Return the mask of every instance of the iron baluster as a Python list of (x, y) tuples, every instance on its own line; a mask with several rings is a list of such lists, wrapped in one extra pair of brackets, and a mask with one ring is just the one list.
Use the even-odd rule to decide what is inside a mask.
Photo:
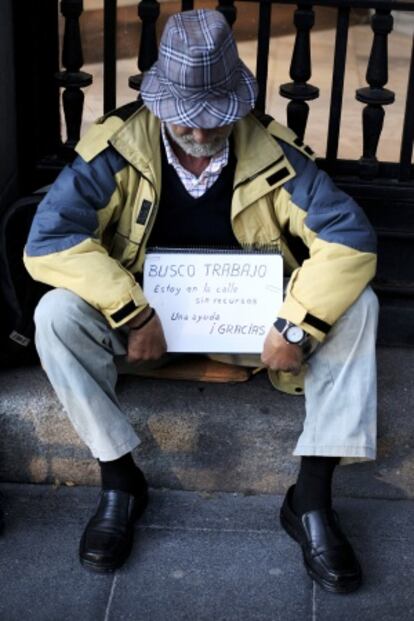
[(140, 73), (129, 78), (129, 86), (135, 90), (139, 90), (142, 78), (142, 74), (149, 69), (158, 58), (158, 49), (156, 33), (156, 25), (160, 12), (160, 6), (158, 0), (142, 0), (138, 5), (137, 9), (138, 15), (142, 22), (141, 35), (137, 65)]
[(259, 91), (256, 103), (256, 109), (262, 112), (265, 111), (266, 96), (268, 72), (269, 48), (270, 40), (271, 18), (272, 4), (267, 0), (266, 1), (260, 2), (258, 40), (257, 54), (256, 75), (259, 87)]
[(334, 64), (332, 80), (331, 95), (330, 111), (326, 158), (332, 161), (337, 159), (338, 146), (340, 129), (342, 106), (347, 46), (348, 38), (349, 17), (350, 7), (343, 7), (338, 9), (337, 27), (336, 32), (334, 59)]
[(307, 84), (307, 80), (311, 77), (311, 61), (310, 38), (310, 31), (314, 24), (314, 11), (312, 6), (299, 4), (294, 15), (294, 23), (297, 30), (290, 69), (290, 76), (294, 82), (284, 84), (280, 86), (280, 95), (291, 100), (287, 107), (287, 122), (289, 127), (294, 130), (300, 139), (303, 140), (304, 135), (309, 112), (309, 107), (306, 101), (313, 100), (319, 96), (319, 89), (311, 84)]
[(399, 178), (402, 182), (410, 179), (412, 175), (412, 169), (411, 160), (413, 151), (414, 131), (414, 35), (413, 37), (410, 68), (409, 73), (406, 104), (401, 144), (400, 165), (400, 173)]
[(104, 114), (116, 107), (116, 62), (117, 48), (116, 44), (117, 4), (116, 0), (104, 0), (104, 59), (103, 72)]
[(79, 18), (83, 11), (83, 0), (61, 0), (60, 9), (65, 19), (65, 23), (62, 58), (62, 64), (65, 70), (57, 73), (56, 80), (59, 86), (65, 89), (63, 93), (63, 104), (67, 133), (67, 139), (63, 147), (63, 155), (65, 159), (72, 160), (75, 154), (74, 148), (80, 137), (84, 99), (84, 94), (81, 89), (92, 83), (92, 75), (79, 70), (84, 65), (79, 24)]
[(379, 163), (376, 157), (376, 153), (385, 115), (383, 106), (393, 103), (395, 99), (394, 92), (382, 87), (388, 82), (388, 53), (387, 38), (393, 27), (393, 18), (389, 10), (376, 10), (371, 19), (371, 25), (374, 33), (374, 37), (366, 75), (366, 80), (370, 86), (356, 90), (356, 99), (361, 102), (367, 104), (363, 110), (363, 154), (360, 160), (360, 176), (364, 178), (373, 178), (379, 175)]
[(236, 20), (237, 13), (237, 9), (234, 5), (234, 0), (219, 0), (217, 10), (221, 12), (226, 19), (231, 28)]

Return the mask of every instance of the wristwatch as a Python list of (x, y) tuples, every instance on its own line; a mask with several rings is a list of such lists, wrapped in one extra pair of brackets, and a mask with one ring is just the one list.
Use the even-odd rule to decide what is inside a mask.
[(307, 344), (309, 340), (310, 335), (298, 326), (287, 320), (282, 318), (278, 318), (273, 325), (288, 343), (297, 345), (303, 348)]

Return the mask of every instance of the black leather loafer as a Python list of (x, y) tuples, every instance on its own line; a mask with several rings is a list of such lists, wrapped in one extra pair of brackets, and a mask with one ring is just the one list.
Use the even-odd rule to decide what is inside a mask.
[(123, 564), (128, 557), (132, 548), (134, 533), (134, 523), (143, 513), (147, 505), (148, 499), (147, 490), (143, 491), (141, 496), (134, 496), (120, 490), (102, 490), (96, 512), (87, 525), (80, 542), (79, 554), (82, 565), (89, 569), (99, 573), (112, 572)]
[(302, 548), (305, 567), (309, 575), (323, 588), (328, 591), (338, 593), (348, 593), (354, 591), (361, 585), (362, 577), (361, 569), (358, 561), (349, 542), (341, 530), (336, 512), (331, 509), (316, 510), (305, 513), (300, 519), (293, 511), (291, 501), (294, 485), (288, 491), (281, 509), (280, 516), (281, 525), (284, 529)]

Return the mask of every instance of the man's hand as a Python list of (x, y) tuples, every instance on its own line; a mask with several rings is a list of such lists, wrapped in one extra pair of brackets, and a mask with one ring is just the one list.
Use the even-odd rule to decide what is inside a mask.
[(296, 375), (300, 372), (303, 359), (303, 352), (299, 345), (289, 344), (277, 330), (273, 325), (267, 335), (264, 344), (263, 351), (261, 355), (261, 359), (265, 366), (273, 370), (288, 371)]
[(144, 322), (151, 313), (151, 309), (149, 307), (126, 324), (131, 328), (138, 327), (138, 329), (130, 329), (128, 336), (128, 351), (127, 358), (129, 362), (138, 362), (150, 360), (156, 360), (160, 358), (166, 353), (167, 345), (160, 320), (156, 314), (141, 328), (139, 328), (140, 324)]

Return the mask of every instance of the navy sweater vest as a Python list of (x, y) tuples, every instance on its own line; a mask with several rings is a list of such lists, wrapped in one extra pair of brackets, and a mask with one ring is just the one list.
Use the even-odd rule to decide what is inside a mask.
[(235, 248), (240, 246), (232, 230), (230, 217), (234, 175), (236, 164), (236, 160), (231, 147), (228, 163), (214, 184), (200, 198), (193, 198), (186, 190), (172, 165), (168, 164), (164, 149), (162, 145), (162, 190), (156, 220), (148, 242), (148, 247), (193, 247), (198, 246), (207, 247), (214, 246)]

